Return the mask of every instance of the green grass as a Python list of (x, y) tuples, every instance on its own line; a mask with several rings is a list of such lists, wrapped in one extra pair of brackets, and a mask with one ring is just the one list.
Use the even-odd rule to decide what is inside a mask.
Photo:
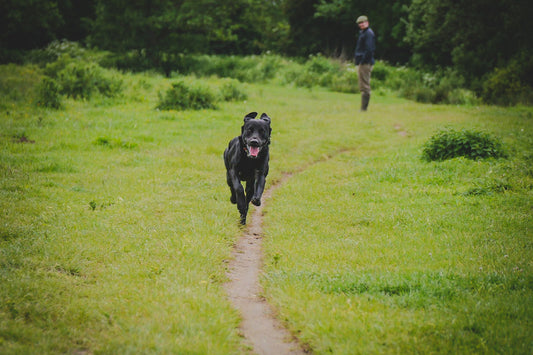
[[(335, 125), (361, 139), (352, 150), (339, 152), (327, 160), (318, 160), (304, 171), (290, 178), (275, 194), (266, 211), (266, 269), (265, 282), (268, 298), (278, 308), (282, 318), (317, 353), (529, 353), (532, 349), (531, 321), (533, 316), (532, 234), (532, 198), (533, 176), (531, 168), (531, 118), (528, 112), (454, 108), (394, 104), (396, 115), (383, 114), (388, 108), (379, 102), (367, 116), (351, 117), (347, 114), (336, 118)], [(472, 161), (462, 157), (439, 163), (426, 163), (421, 160), (421, 143), (432, 134), (435, 124), (487, 128), (499, 133), (513, 152), (509, 160)], [(391, 127), (401, 126), (405, 134), (394, 133)], [(375, 135), (371, 142), (367, 141), (369, 133)]]
[[(114, 98), (96, 97), (86, 101), (63, 99), (64, 110), (38, 109), (29, 95), (11, 94), (0, 105), (0, 353), (162, 353), (229, 354), (247, 352), (238, 330), (239, 316), (226, 298), (222, 285), (234, 242), (241, 232), (236, 207), (230, 204), (221, 154), (230, 139), (239, 134), (243, 116), (250, 111), (267, 112), (272, 118), (271, 172), (266, 186), (281, 180), (284, 172), (294, 173), (268, 202), (265, 212), (265, 294), (288, 326), (316, 353), (410, 353), (441, 352), (484, 353), (530, 353), (533, 346), (531, 331), (533, 295), (532, 244), (533, 129), (531, 109), (421, 105), (389, 96), (373, 95), (369, 113), (358, 113), (359, 96), (267, 84), (245, 84), (246, 101), (221, 102), (218, 110), (180, 111), (157, 111), (158, 93), (170, 89), (172, 81), (153, 74), (124, 75), (123, 95)], [(473, 161), (461, 158), (438, 163), (421, 161), (422, 144), (442, 127), (491, 131), (508, 149), (509, 159)], [(30, 94), (40, 74), (36, 68), (21, 68), (16, 83)], [(224, 81), (212, 77), (202, 82), (217, 89)]]

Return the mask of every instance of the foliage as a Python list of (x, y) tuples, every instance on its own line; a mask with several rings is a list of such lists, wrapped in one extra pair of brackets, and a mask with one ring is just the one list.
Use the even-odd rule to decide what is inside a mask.
[(38, 97), (37, 104), (40, 106), (56, 109), (62, 108), (63, 106), (61, 99), (61, 86), (53, 79), (48, 77), (44, 77), (41, 82), (38, 89)]
[(413, 49), (412, 63), (419, 67), (452, 67), (468, 80), (469, 88), (479, 93), (481, 89), (479, 80), (486, 74), (508, 62), (519, 53), (523, 51), (529, 52), (533, 51), (533, 41), (525, 34), (533, 31), (533, 27), (527, 9), (529, 5), (527, 0), (507, 0), (503, 1), (467, 0), (454, 1), (450, 0), (427, 1), (419, 0), (413, 0), (409, 6), (408, 24), (406, 40), (410, 43)]
[(252, 54), (268, 50), (268, 46), (275, 45), (283, 32), (283, 21), (280, 8), (275, 3), (256, 0), (219, 1), (203, 0), (186, 0), (177, 2), (169, 0), (151, 1), (142, 1), (138, 4), (124, 2), (119, 0), (107, 1), (97, 1), (96, 16), (89, 42), (94, 45), (120, 53), (127, 52), (131, 50), (144, 51), (145, 57), (152, 67), (163, 67), (168, 56), (196, 53), (223, 54)]
[(172, 87), (166, 91), (164, 96), (159, 93), (159, 101), (157, 108), (161, 110), (185, 110), (190, 109), (194, 110), (207, 109), (213, 109), (217, 107), (216, 102), (216, 96), (208, 87), (199, 85), (188, 85), (183, 81), (172, 83)]
[(467, 130), (465, 129), (458, 131), (451, 129), (442, 130), (430, 138), (424, 145), (422, 155), (423, 159), (429, 161), (441, 161), (458, 157), (465, 157), (469, 159), (498, 158), (507, 156), (500, 141), (487, 133), (476, 131)]
[(241, 86), (239, 81), (234, 79), (227, 79), (223, 81), (222, 85), (219, 90), (222, 101), (241, 101), (246, 100), (248, 96)]
[(55, 40), (51, 42), (45, 47), (41, 49), (34, 49), (27, 54), (26, 59), (29, 63), (37, 64), (43, 67), (50, 63), (58, 61), (62, 57), (79, 60), (93, 61), (96, 57), (104, 55), (104, 51), (97, 54), (83, 47), (79, 42), (75, 42), (63, 39), (64, 40)]
[(401, 97), (417, 101), (422, 103), (443, 104), (477, 104), (479, 101), (475, 93), (470, 90), (464, 88), (464, 79), (454, 71), (450, 70), (442, 71), (438, 71), (433, 73), (405, 67), (396, 68), (392, 67), (386, 67), (386, 78), (384, 86), (398, 92)]
[(355, 93), (359, 92), (358, 81), (358, 75), (356, 70), (354, 66), (350, 64), (343, 70), (341, 74), (333, 77), (331, 82), (330, 87), (332, 91), (348, 93)]
[[(41, 65), (52, 62), (65, 53), (73, 58), (86, 57), (96, 48), (113, 51), (100, 62), (105, 67), (141, 71), (156, 69), (170, 77), (173, 71), (188, 72), (189, 55), (235, 55), (246, 56), (273, 53), (302, 58), (323, 53), (328, 57), (352, 61), (358, 29), (354, 21), (357, 16), (366, 14), (377, 37), (376, 59), (394, 64), (409, 65), (426, 72), (452, 70), (464, 78), (463, 87), (450, 89), (425, 85), (412, 88), (410, 96), (422, 102), (467, 102), (473, 97), (468, 90), (484, 98), (486, 103), (502, 105), (531, 104), (533, 40), (528, 34), (533, 32), (528, 0), (437, 0), (433, 1), (413, 0), (392, 1), (388, 0), (293, 0), (273, 1), (251, 0), (222, 1), (202, 0), (168, 0), (127, 2), (120, 0), (55, 0), (8, 0), (0, 3), (0, 63), (29, 61)], [(217, 69), (217, 75), (233, 77), (246, 82), (270, 80), (277, 63), (269, 63), (265, 69), (243, 61), (240, 69), (228, 68), (233, 74), (225, 75)], [(350, 75), (320, 77), (343, 91), (353, 92)], [(316, 84), (316, 77), (311, 72), (296, 76), (299, 85), (309, 87)], [(383, 82), (376, 67), (375, 76), (378, 86)], [(77, 46), (73, 40), (88, 45), (90, 49)]]
[(65, 54), (60, 57), (57, 61), (47, 64), (45, 69), (45, 73), (56, 80), (61, 85), (61, 93), (74, 98), (89, 99), (95, 94), (99, 94), (108, 97), (115, 97), (123, 90), (122, 81), (117, 75), (110, 71), (104, 69), (92, 62), (88, 62), (81, 60), (72, 60), (69, 55)]
[(496, 68), (491, 72), (483, 83), (482, 99), (486, 102), (492, 104), (502, 105), (506, 106), (510, 105), (521, 104), (531, 105), (533, 102), (533, 83), (531, 78), (533, 74), (533, 58), (523, 52), (521, 55), (510, 62), (507, 66), (500, 68)]
[(30, 49), (44, 45), (54, 39), (54, 35), (59, 29), (61, 22), (61, 16), (56, 1), (9, 0), (1, 2), (0, 7), (0, 34), (0, 47), (2, 50), (9, 49)]
[(37, 85), (41, 82), (43, 74), (39, 68), (35, 66), (20, 66), (13, 64), (6, 65), (0, 65), (0, 96), (1, 98), (0, 105), (5, 105), (8, 101), (21, 102), (32, 102), (35, 98), (37, 94)]
[[(321, 0), (317, 1), (307, 1), (314, 4), (315, 10), (313, 16), (313, 21), (303, 18), (297, 18), (301, 15), (296, 12), (292, 30), (302, 36), (301, 40), (307, 40), (319, 45), (318, 51), (334, 57), (339, 57), (345, 60), (353, 60), (356, 37), (360, 31), (355, 22), (357, 17), (363, 14), (369, 16), (370, 26), (377, 35), (377, 43), (376, 54), (377, 58), (394, 63), (407, 63), (410, 56), (410, 49), (408, 43), (404, 39), (406, 32), (406, 21), (401, 20), (407, 16), (407, 6), (412, 0), (389, 1), (385, 0), (362, 0), (358, 1), (348, 0), (336, 0), (332, 1)], [(315, 52), (308, 53), (312, 47), (301, 47), (296, 43), (295, 48), (307, 55)], [(305, 3), (300, 1), (289, 1), (293, 3)]]

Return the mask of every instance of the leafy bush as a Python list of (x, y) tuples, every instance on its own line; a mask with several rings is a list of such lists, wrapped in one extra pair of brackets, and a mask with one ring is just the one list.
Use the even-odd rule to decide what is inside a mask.
[(38, 96), (37, 103), (39, 106), (51, 108), (58, 109), (62, 107), (61, 96), (61, 86), (53, 79), (48, 77), (44, 77), (41, 82), (38, 89)]
[(64, 39), (60, 41), (58, 40), (53, 41), (47, 46), (43, 49), (39, 49), (30, 51), (27, 56), (27, 60), (32, 63), (41, 65), (42, 66), (57, 61), (61, 56), (67, 55), (72, 58), (81, 58), (87, 55), (87, 53), (85, 49), (78, 44), (80, 43), (69, 41)]
[(223, 101), (242, 101), (247, 99), (247, 94), (243, 90), (241, 86), (239, 81), (234, 79), (225, 79), (220, 89), (220, 96)]
[(216, 108), (216, 97), (209, 88), (201, 86), (188, 86), (183, 81), (179, 81), (172, 84), (172, 88), (166, 91), (164, 96), (159, 93), (159, 103), (156, 108), (163, 110), (169, 110), (173, 109), (178, 110), (191, 109), (195, 110), (204, 109), (212, 109)]
[(353, 66), (349, 67), (340, 74), (333, 77), (330, 85), (330, 89), (337, 92), (351, 93), (355, 93), (359, 92), (358, 81), (358, 75), (356, 70)]
[[(479, 102), (476, 96), (472, 91), (465, 89), (465, 79), (452, 70), (446, 70), (433, 73), (429, 73), (404, 67), (397, 68), (389, 67), (380, 70), (387, 73), (379, 75), (385, 76), (384, 86), (389, 88), (398, 92), (401, 97), (423, 103), (442, 104), (475, 104)], [(375, 73), (373, 72), (373, 79)]]
[(522, 80), (520, 70), (516, 64), (511, 64), (510, 66), (503, 68), (497, 68), (490, 74), (485, 82), (484, 81), (482, 96), (484, 101), (488, 103), (506, 106), (515, 105), (519, 103), (530, 104), (533, 100), (533, 89)]
[(45, 69), (46, 74), (57, 80), (61, 87), (61, 92), (66, 95), (75, 98), (90, 99), (96, 92), (107, 97), (116, 97), (122, 90), (122, 81), (117, 75), (113, 75), (110, 71), (104, 69), (97, 64), (83, 61), (74, 60), (68, 55), (63, 55), (55, 62), (48, 64)]
[(422, 154), (422, 158), (427, 161), (441, 161), (462, 156), (471, 159), (478, 159), (494, 157), (494, 158), (507, 157), (502, 145), (497, 139), (486, 133), (477, 131), (463, 130), (458, 131), (451, 129), (442, 130), (432, 137), (424, 145)]
[(448, 96), (447, 103), (455, 105), (474, 105), (479, 103), (480, 101), (473, 91), (462, 88), (456, 88), (451, 91)]

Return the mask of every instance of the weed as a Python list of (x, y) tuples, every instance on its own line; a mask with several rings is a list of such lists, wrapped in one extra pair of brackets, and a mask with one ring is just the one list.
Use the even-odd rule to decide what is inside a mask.
[(139, 145), (133, 142), (125, 141), (119, 138), (111, 138), (103, 136), (102, 136), (95, 139), (94, 144), (100, 146), (104, 146), (110, 148), (120, 148), (131, 149), (135, 148)]

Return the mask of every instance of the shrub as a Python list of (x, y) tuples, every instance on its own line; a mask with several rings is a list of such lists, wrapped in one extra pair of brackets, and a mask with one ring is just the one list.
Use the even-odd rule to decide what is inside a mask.
[(331, 90), (339, 92), (350, 93), (355, 93), (359, 92), (358, 81), (358, 75), (354, 67), (349, 67), (339, 75), (334, 76), (330, 86)]
[(220, 96), (223, 101), (242, 101), (247, 99), (247, 95), (243, 90), (238, 80), (232, 79), (225, 79), (220, 89)]
[(62, 107), (61, 96), (61, 86), (53, 79), (48, 77), (44, 77), (41, 82), (38, 89), (38, 94), (37, 105), (50, 108), (58, 109)]
[(33, 50), (29, 52), (26, 59), (30, 62), (44, 66), (45, 64), (54, 62), (58, 60), (61, 56), (67, 55), (72, 58), (80, 58), (86, 56), (86, 50), (80, 46), (77, 42), (74, 42), (65, 39), (61, 40), (56, 40), (52, 41), (49, 45), (42, 49)]
[(116, 97), (122, 90), (122, 81), (117, 75), (113, 75), (110, 71), (104, 69), (96, 64), (78, 60), (74, 60), (68, 55), (63, 55), (55, 62), (48, 64), (45, 69), (45, 73), (55, 79), (61, 87), (61, 92), (66, 95), (75, 98), (90, 99), (96, 92), (107, 97)]
[(505, 106), (514, 105), (521, 103), (531, 103), (533, 95), (533, 89), (524, 83), (521, 79), (519, 71), (513, 64), (505, 68), (497, 68), (489, 75), (487, 80), (484, 82), (482, 96), (484, 101), (488, 103)]
[(376, 61), (375, 65), (373, 66), (372, 73), (372, 79), (374, 80), (386, 81), (392, 71), (392, 67), (389, 66), (385, 63), (380, 61)]
[(478, 159), (494, 157), (494, 158), (507, 157), (502, 145), (497, 139), (486, 133), (477, 131), (463, 130), (458, 131), (451, 129), (442, 130), (432, 137), (424, 144), (422, 158), (427, 161), (441, 161), (462, 156), (471, 159)]
[(159, 93), (159, 103), (156, 108), (163, 110), (169, 110), (173, 109), (177, 110), (192, 109), (196, 110), (203, 109), (212, 109), (216, 108), (216, 97), (209, 88), (201, 86), (188, 86), (182, 81), (173, 83), (171, 88), (166, 92), (164, 96)]
[(456, 88), (449, 93), (447, 103), (457, 105), (473, 105), (478, 104), (480, 100), (477, 97), (474, 92), (469, 90), (460, 88)]

